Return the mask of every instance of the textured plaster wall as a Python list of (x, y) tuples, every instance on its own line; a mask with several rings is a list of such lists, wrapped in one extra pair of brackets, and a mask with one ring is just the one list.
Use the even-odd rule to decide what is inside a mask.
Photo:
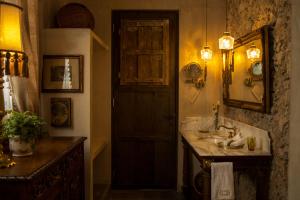
[[(272, 139), (272, 148), (274, 157), (272, 165), (271, 177), (270, 184), (269, 199), (275, 200), (280, 199), (287, 199), (288, 177), (289, 126), (290, 104), (290, 89), (291, 63), (291, 4), (289, 0), (228, 0), (228, 24), (229, 30), (235, 38), (239, 37), (266, 24), (274, 24), (274, 45), (270, 47), (274, 52), (273, 60), (274, 64), (273, 80), (272, 101), (273, 105), (271, 110), (271, 114), (265, 114), (228, 107), (224, 107), (224, 115), (226, 116), (269, 131)], [(250, 187), (244, 187), (244, 193), (247, 193)]]
[[(204, 0), (165, 0), (161, 1), (155, 0), (43, 0), (43, 28), (54, 27), (54, 18), (55, 14), (60, 7), (69, 2), (79, 2), (85, 4), (95, 16), (96, 25), (94, 30), (110, 47), (111, 43), (111, 11), (119, 9), (139, 9), (162, 10), (179, 10), (179, 72), (179, 121), (186, 116), (197, 115), (207, 116), (211, 114), (211, 108), (212, 104), (219, 100), (221, 96), (221, 82), (220, 78), (221, 64), (221, 56), (217, 46), (218, 37), (222, 34), (225, 28), (225, 0), (208, 0), (208, 43), (214, 52), (214, 59), (208, 63), (208, 70), (207, 83), (205, 88), (201, 90), (196, 90), (192, 85), (184, 84), (184, 78), (181, 72), (183, 66), (190, 62), (198, 62), (202, 65), (205, 65), (200, 59), (200, 49), (203, 47), (205, 38)], [(178, 166), (178, 185), (181, 186), (182, 172), (182, 152), (181, 143), (179, 137), (178, 151), (179, 149)], [(111, 68), (111, 56), (109, 51), (108, 64), (107, 68)], [(110, 78), (107, 84), (111, 85)]]
[(300, 136), (299, 132), (300, 128), (300, 93), (299, 94), (300, 88), (300, 81), (299, 77), (300, 71), (300, 55), (299, 57), (300, 49), (300, 0), (292, 0), (292, 61), (293, 67), (292, 65), (291, 82), (291, 104), (290, 127), (290, 133), (289, 156), (289, 169), (288, 184), (288, 194), (289, 200), (298, 200), (300, 195), (300, 189), (299, 191), (300, 185), (299, 173), (300, 165)]

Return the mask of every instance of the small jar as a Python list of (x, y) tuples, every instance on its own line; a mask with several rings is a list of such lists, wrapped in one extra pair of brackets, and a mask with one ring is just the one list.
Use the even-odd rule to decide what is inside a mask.
[(248, 137), (247, 140), (247, 144), (249, 152), (250, 151), (254, 151), (256, 146), (256, 138), (254, 137)]

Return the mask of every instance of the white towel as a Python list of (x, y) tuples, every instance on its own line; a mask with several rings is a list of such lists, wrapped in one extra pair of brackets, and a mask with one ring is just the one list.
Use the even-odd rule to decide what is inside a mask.
[(211, 200), (234, 200), (235, 196), (234, 195), (234, 187), (233, 168), (233, 164), (230, 162), (224, 162), (220, 163), (211, 163)]

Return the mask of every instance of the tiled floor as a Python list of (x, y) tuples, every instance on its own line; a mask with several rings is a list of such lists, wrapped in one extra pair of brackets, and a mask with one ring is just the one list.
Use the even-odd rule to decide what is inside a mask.
[[(109, 191), (108, 194), (104, 200), (184, 200), (183, 196), (175, 191), (165, 190), (111, 190), (113, 191)], [(94, 199), (97, 200), (98, 200), (96, 196)]]

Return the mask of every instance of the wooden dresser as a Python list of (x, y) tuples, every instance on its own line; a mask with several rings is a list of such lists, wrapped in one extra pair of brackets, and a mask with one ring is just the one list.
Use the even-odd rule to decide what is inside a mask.
[(81, 137), (51, 137), (46, 139), (39, 141), (36, 147), (36, 150), (33, 156), (18, 158), (13, 158), (16, 163), (14, 167), (6, 169), (0, 169), (0, 200), (30, 200), (35, 199), (46, 200), (50, 199), (61, 200), (78, 200), (84, 199), (84, 142), (85, 138)]

